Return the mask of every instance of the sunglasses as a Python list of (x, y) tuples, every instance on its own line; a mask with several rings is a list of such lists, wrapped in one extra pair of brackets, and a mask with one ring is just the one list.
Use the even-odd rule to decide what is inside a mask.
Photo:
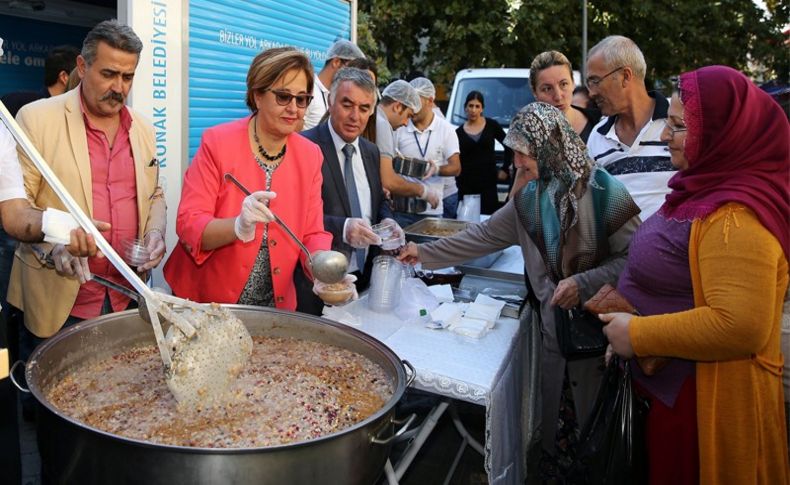
[(286, 91), (267, 89), (261, 90), (262, 94), (269, 90), (274, 94), (277, 105), (286, 106), (290, 104), (292, 100), (296, 99), (296, 106), (299, 108), (306, 108), (311, 102), (313, 98), (313, 95), (303, 94), (295, 95)]

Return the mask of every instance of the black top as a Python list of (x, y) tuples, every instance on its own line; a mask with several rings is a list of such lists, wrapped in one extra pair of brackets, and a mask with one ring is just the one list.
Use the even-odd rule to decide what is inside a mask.
[(587, 118), (587, 122), (581, 133), (578, 133), (580, 137), (586, 144), (593, 129), (597, 124), (600, 120), (602, 116), (600, 111), (594, 108), (582, 108), (574, 105), (570, 106), (580, 112)]
[[(476, 141), (464, 131), (463, 125), (456, 129), (459, 142), (461, 169), (461, 173), (456, 179), (460, 198), (467, 194), (481, 194), (481, 214), (491, 214), (499, 208), (499, 204), (497, 196), (497, 170), (495, 154), (495, 140), (502, 142), (505, 137), (505, 133), (501, 126), (493, 119), (486, 117), (484, 127)], [(505, 159), (511, 158), (510, 150), (506, 147)]]

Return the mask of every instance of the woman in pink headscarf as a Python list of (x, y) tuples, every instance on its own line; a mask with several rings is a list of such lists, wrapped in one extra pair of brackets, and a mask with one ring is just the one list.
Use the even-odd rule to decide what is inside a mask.
[(673, 95), (662, 139), (668, 142), (673, 164), (680, 171), (668, 182), (672, 190), (659, 212), (645, 221), (632, 239), (627, 266), (619, 278), (618, 289), (636, 308), (641, 316), (619, 313), (600, 315), (614, 352), (624, 357), (663, 356), (672, 358), (666, 368), (649, 377), (634, 371), (638, 389), (652, 401), (646, 429), (651, 483), (754, 484), (790, 484), (781, 374), (784, 360), (780, 350), (782, 305), (788, 285), (788, 254), (790, 247), (790, 126), (780, 106), (738, 71), (722, 66), (711, 66), (681, 75), (678, 92)]

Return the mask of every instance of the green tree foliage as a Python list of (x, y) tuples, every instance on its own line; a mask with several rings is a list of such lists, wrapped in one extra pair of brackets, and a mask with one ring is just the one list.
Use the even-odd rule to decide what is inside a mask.
[[(367, 31), (367, 49), (396, 77), (418, 70), (429, 74), (434, 81), (449, 86), (456, 71), (468, 67), (528, 67), (533, 57), (542, 51), (553, 49), (563, 51), (577, 68), (582, 61), (582, 1), (575, 0), (360, 0), (359, 6)], [(727, 64), (755, 76), (787, 78), (790, 65), (782, 31), (787, 22), (789, 9), (787, 0), (767, 0), (768, 15), (750, 0), (588, 0), (588, 48), (607, 35), (620, 34), (632, 38), (644, 52), (648, 66), (648, 81), (667, 85), (669, 78), (687, 70), (710, 64)]]

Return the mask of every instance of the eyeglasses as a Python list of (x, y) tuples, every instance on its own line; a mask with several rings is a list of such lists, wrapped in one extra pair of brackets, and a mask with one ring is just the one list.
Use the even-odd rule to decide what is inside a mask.
[(264, 93), (270, 90), (275, 96), (276, 103), (281, 106), (286, 106), (290, 104), (292, 100), (296, 99), (296, 106), (299, 108), (306, 108), (311, 102), (313, 98), (313, 95), (303, 94), (295, 95), (286, 91), (267, 89), (265, 89), (260, 92)]
[(664, 122), (665, 126), (668, 131), (669, 129), (670, 137), (673, 138), (675, 134), (680, 132), (684, 132), (688, 131), (686, 126), (674, 127), (670, 124), (670, 120), (668, 118), (664, 120)]
[(605, 75), (600, 78), (588, 77), (585, 82), (586, 86), (589, 88), (597, 88), (602, 81), (616, 72), (620, 70), (625, 68), (625, 66), (621, 66), (611, 71)]

